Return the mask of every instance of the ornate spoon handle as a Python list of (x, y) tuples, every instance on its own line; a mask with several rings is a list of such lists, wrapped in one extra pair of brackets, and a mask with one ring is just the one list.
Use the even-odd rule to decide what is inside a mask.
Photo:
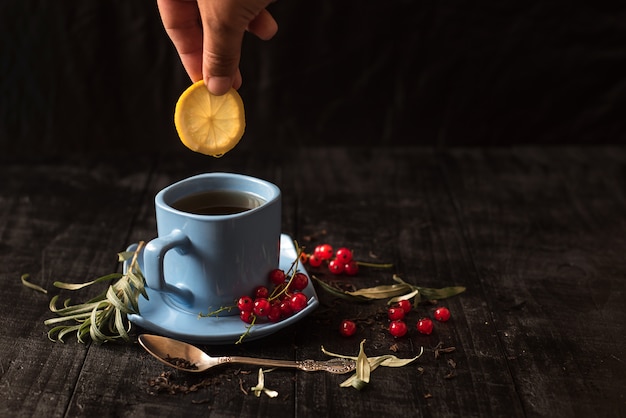
[(274, 360), (235, 356), (225, 356), (219, 358), (219, 363), (237, 363), (271, 367), (296, 368), (300, 370), (308, 372), (319, 371), (324, 371), (335, 374), (344, 374), (354, 370), (357, 364), (351, 360), (337, 358), (325, 361), (306, 360), (300, 361)]
[(338, 358), (325, 361), (318, 361), (310, 360), (298, 361), (298, 369), (309, 372), (312, 371), (324, 371), (336, 374), (343, 374), (352, 371), (356, 368), (356, 362), (352, 360)]

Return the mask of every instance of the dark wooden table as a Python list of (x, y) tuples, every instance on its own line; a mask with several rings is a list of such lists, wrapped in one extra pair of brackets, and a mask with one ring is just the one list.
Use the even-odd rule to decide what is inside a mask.
[[(619, 147), (586, 148), (426, 149), (298, 149), (262, 152), (235, 151), (218, 160), (189, 153), (179, 155), (70, 158), (51, 162), (6, 161), (0, 167), (0, 353), (0, 416), (336, 416), (582, 416), (626, 416), (626, 149)], [(210, 354), (238, 354), (285, 359), (326, 358), (319, 348), (356, 356), (362, 338), (368, 356), (387, 354), (410, 358), (424, 348), (423, 356), (407, 367), (375, 369), (369, 385), (361, 391), (338, 387), (345, 377), (277, 369), (266, 376), (266, 386), (277, 391), (279, 397), (255, 396), (249, 389), (258, 382), (256, 366), (227, 366), (200, 376), (170, 370), (146, 354), (137, 343), (81, 344), (72, 336), (63, 344), (49, 341), (43, 321), (54, 316), (47, 307), (51, 296), (59, 293), (53, 281), (84, 282), (120, 269), (115, 255), (130, 243), (155, 237), (153, 198), (158, 189), (197, 172), (230, 171), (253, 175), (275, 182), (283, 191), (283, 231), (310, 248), (320, 242), (352, 248), (361, 260), (394, 263), (391, 270), (363, 269), (356, 278), (337, 278), (320, 271), (317, 277), (365, 287), (392, 283), (393, 274), (422, 287), (467, 286), (466, 292), (433, 305), (425, 303), (409, 316), (409, 335), (395, 340), (386, 330), (385, 301), (363, 304), (348, 302), (318, 289), (321, 307), (301, 321), (266, 338), (236, 346), (203, 346)], [(432, 316), (433, 307), (444, 305), (452, 311), (451, 321), (436, 324), (432, 336), (420, 335), (414, 328), (418, 316)], [(170, 394), (149, 385), (165, 371), (172, 383), (199, 386), (195, 392)], [(351, 339), (340, 336), (337, 327), (342, 318), (358, 318), (359, 330)], [(78, 302), (98, 293), (103, 287), (73, 294), (60, 292)], [(24, 286), (19, 277), (29, 273), (30, 281), (48, 290), (47, 295)], [(435, 358), (437, 344), (456, 349)]]

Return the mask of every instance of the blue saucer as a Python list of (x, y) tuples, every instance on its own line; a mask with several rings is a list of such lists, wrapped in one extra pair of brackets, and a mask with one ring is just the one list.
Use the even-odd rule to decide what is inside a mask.
[[(133, 323), (147, 330), (162, 335), (193, 343), (206, 344), (232, 344), (238, 341), (239, 337), (246, 332), (247, 324), (240, 320), (238, 315), (199, 318), (197, 314), (191, 314), (177, 309), (165, 300), (162, 294), (147, 288), (148, 298), (152, 301), (160, 298), (159, 303), (151, 303), (141, 296), (138, 302), (140, 314), (134, 314), (128, 315), (128, 319)], [(313, 284), (309, 277), (308, 287), (302, 291), (308, 298), (308, 306), (296, 314), (277, 323), (263, 323), (255, 324), (250, 330), (244, 341), (255, 340), (272, 334), (300, 320), (314, 310), (319, 304)], [(295, 259), (297, 253), (292, 240), (287, 234), (281, 234), (279, 268), (287, 271)], [(137, 248), (137, 244), (132, 244), (126, 251), (133, 251)], [(143, 257), (139, 257), (139, 267), (143, 269)], [(124, 271), (128, 270), (128, 262), (124, 262)], [(299, 270), (308, 276), (307, 272), (300, 266)]]

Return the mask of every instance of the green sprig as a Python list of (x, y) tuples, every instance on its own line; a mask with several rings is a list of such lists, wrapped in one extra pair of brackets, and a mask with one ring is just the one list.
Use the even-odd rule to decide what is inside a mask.
[(61, 289), (75, 291), (103, 282), (113, 282), (105, 291), (87, 302), (71, 306), (69, 298), (64, 301), (62, 307), (56, 307), (60, 296), (56, 295), (52, 298), (49, 305), (50, 311), (59, 316), (44, 321), (44, 325), (53, 326), (48, 333), (48, 338), (53, 341), (64, 342), (64, 337), (72, 333), (76, 333), (77, 340), (83, 344), (90, 340), (99, 344), (106, 342), (119, 340), (130, 341), (130, 323), (127, 318), (127, 314), (139, 314), (138, 299), (140, 295), (148, 298), (145, 288), (145, 279), (139, 267), (137, 258), (145, 243), (140, 242), (135, 252), (123, 252), (118, 254), (118, 261), (123, 262), (131, 259), (126, 273), (112, 273), (82, 284), (55, 282), (54, 286)]

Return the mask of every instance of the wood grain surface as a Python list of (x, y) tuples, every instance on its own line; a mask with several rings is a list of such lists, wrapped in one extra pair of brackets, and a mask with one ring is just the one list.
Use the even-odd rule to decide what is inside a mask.
[[(0, 167), (0, 398), (0, 416), (190, 416), (242, 417), (265, 416), (412, 416), (617, 417), (626, 415), (626, 307), (624, 303), (626, 276), (626, 149), (615, 147), (589, 147), (458, 149), (435, 151), (429, 148), (304, 148), (267, 152), (236, 151), (218, 160), (187, 153), (139, 157), (64, 159), (42, 163), (10, 161)], [(201, 346), (213, 355), (235, 354), (286, 359), (325, 358), (320, 346), (334, 352), (355, 355), (363, 338), (368, 356), (388, 354), (412, 358), (424, 347), (424, 355), (407, 367), (375, 369), (370, 383), (363, 391), (338, 386), (346, 377), (284, 370), (267, 372), (265, 385), (279, 393), (277, 398), (255, 397), (249, 388), (256, 385), (258, 368), (250, 366), (226, 366), (202, 375), (190, 375), (161, 366), (135, 343), (94, 345), (77, 343), (73, 335), (63, 344), (49, 341), (43, 321), (54, 316), (47, 307), (51, 296), (59, 293), (77, 303), (99, 293), (103, 287), (72, 293), (53, 288), (53, 281), (84, 282), (120, 269), (115, 255), (130, 243), (153, 238), (156, 234), (153, 199), (158, 190), (191, 174), (229, 170), (274, 181), (283, 191), (283, 231), (310, 249), (323, 242), (352, 248), (360, 260), (394, 263), (392, 270), (363, 268), (356, 278), (335, 277), (322, 270), (308, 270), (323, 280), (363, 287), (392, 283), (393, 273), (414, 284), (427, 287), (466, 286), (468, 291), (437, 304), (449, 307), (453, 317), (448, 323), (437, 323), (431, 336), (420, 335), (413, 327), (420, 316), (431, 316), (435, 305), (424, 303), (409, 315), (409, 335), (395, 339), (388, 334), (385, 302), (352, 303), (317, 289), (321, 306), (305, 319), (268, 337), (241, 345)], [(149, 384), (160, 376), (197, 390), (172, 395)], [(359, 330), (353, 338), (340, 337), (337, 327), (343, 318), (357, 319)], [(50, 293), (44, 294), (21, 285), (23, 273)], [(456, 350), (435, 356), (437, 344)]]

